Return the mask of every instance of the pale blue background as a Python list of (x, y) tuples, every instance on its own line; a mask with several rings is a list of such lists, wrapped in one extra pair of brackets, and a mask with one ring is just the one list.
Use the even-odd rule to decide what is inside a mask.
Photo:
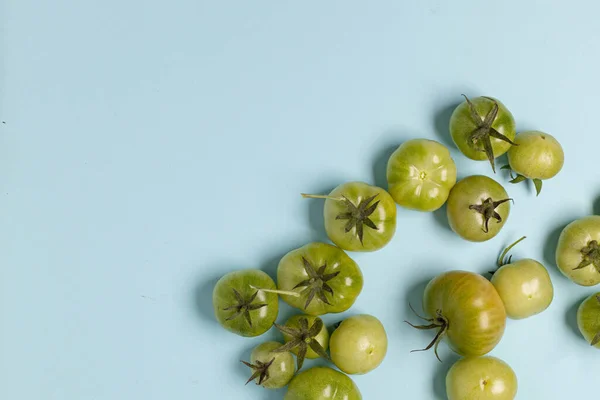
[[(600, 359), (576, 332), (575, 311), (578, 303), (595, 289), (578, 287), (561, 276), (553, 264), (554, 247), (560, 228), (575, 218), (600, 211), (599, 147), (600, 33), (597, 1), (246, 1), (0, 0), (0, 166), (0, 398), (9, 400), (224, 399), (280, 399), (282, 394), (243, 384), (248, 372), (239, 362), (260, 341), (279, 337), (275, 332), (250, 340), (224, 332), (212, 317), (211, 292), (217, 277), (239, 268), (261, 268), (273, 275), (281, 255), (312, 240), (326, 240), (321, 219), (322, 202), (301, 199), (299, 192), (325, 192), (344, 181), (359, 180), (385, 185), (384, 166), (391, 151), (407, 138), (428, 137), (449, 145), (462, 177), (476, 173), (491, 174), (488, 164), (465, 159), (450, 142), (447, 127), (450, 110), (461, 101), (460, 94), (498, 96), (513, 112), (521, 130), (535, 128), (554, 134), (564, 145), (567, 163), (558, 178), (548, 181), (539, 199), (526, 184), (506, 186), (516, 202), (506, 227), (497, 238), (481, 245), (465, 242), (448, 230), (444, 210), (430, 215), (399, 209), (397, 235), (386, 249), (372, 254), (350, 254), (364, 270), (365, 289), (349, 313), (369, 312), (383, 320), (391, 344), (384, 364), (371, 374), (354, 378), (366, 399), (444, 399), (444, 374), (456, 357), (443, 345), (441, 366), (430, 354), (408, 352), (425, 345), (432, 336), (412, 330), (401, 321), (410, 317), (408, 299), (418, 304), (425, 282), (443, 271), (458, 268), (481, 272), (491, 269), (500, 248), (524, 234), (530, 236), (514, 254), (536, 258), (548, 266), (555, 284), (556, 298), (549, 311), (526, 321), (509, 321), (504, 340), (492, 353), (510, 363), (520, 378), (519, 399), (563, 399), (593, 395)], [(279, 322), (295, 312), (283, 306)], [(330, 314), (327, 323), (341, 319)], [(505, 174), (495, 176), (507, 184)]]

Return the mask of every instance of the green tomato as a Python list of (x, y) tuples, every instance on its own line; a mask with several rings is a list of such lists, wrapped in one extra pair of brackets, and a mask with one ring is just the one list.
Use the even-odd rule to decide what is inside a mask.
[(300, 373), (290, 382), (287, 392), (284, 397), (284, 400), (362, 400), (361, 394), (358, 388), (351, 378), (340, 372), (327, 367), (314, 367)]
[(594, 347), (600, 349), (600, 292), (599, 292), (590, 296), (585, 300), (582, 303), (578, 309), (577, 316), (578, 327), (585, 339)]
[(251, 359), (250, 363), (241, 361), (252, 370), (252, 374), (246, 383), (253, 381), (257, 384), (269, 389), (278, 389), (287, 385), (294, 375), (296, 370), (293, 357), (290, 352), (276, 352), (275, 350), (280, 348), (282, 344), (274, 341), (270, 341), (261, 344), (254, 349), (251, 354)]
[(388, 344), (387, 335), (383, 325), (378, 319), (373, 316), (364, 314), (350, 317), (344, 320), (335, 330), (332, 334), (330, 342), (330, 351), (332, 360), (339, 369), (348, 374), (364, 374), (378, 367), (381, 363), (386, 355)]
[(344, 251), (333, 245), (315, 242), (290, 252), (283, 257), (279, 264), (277, 272), (278, 287), (283, 291), (296, 291), (296, 296), (282, 294), (282, 299), (291, 306), (302, 310), (306, 313), (312, 315), (318, 315), (343, 312), (350, 308), (362, 290), (363, 284), (363, 276), (359, 267)]
[(415, 139), (403, 143), (390, 157), (387, 167), (387, 176), (389, 191), (395, 202), (406, 208), (422, 211), (433, 211), (439, 209), (447, 200), (450, 190), (456, 182), (456, 166), (447, 148), (436, 141), (424, 139)]
[(331, 241), (341, 248), (348, 251), (373, 251), (383, 248), (392, 238), (396, 229), (396, 207), (392, 198), (384, 189), (361, 182), (350, 182), (337, 186), (328, 196), (303, 194), (303, 197), (312, 198), (325, 198), (324, 213), (325, 229)]
[(222, 277), (216, 284), (213, 291), (213, 309), (218, 322), (226, 329), (241, 336), (252, 337), (261, 335), (271, 328), (278, 315), (278, 295), (269, 291), (277, 288), (270, 276), (259, 270), (248, 269), (229, 273)]
[(314, 359), (320, 357), (330, 360), (330, 358), (326, 351), (329, 344), (329, 334), (323, 322), (319, 317), (308, 315), (295, 315), (288, 319), (284, 325), (275, 325), (282, 332), (286, 344), (279, 349), (279, 351), (290, 351), (297, 355), (298, 367), (298, 371), (302, 368), (305, 358)]
[(481, 275), (464, 271), (450, 271), (440, 275), (429, 282), (424, 292), (423, 307), (428, 317), (420, 317), (426, 321), (426, 325), (416, 326), (410, 323), (413, 327), (420, 329), (436, 329), (438, 333), (427, 349), (433, 347), (437, 357), (437, 346), (442, 339), (446, 340), (451, 348), (457, 353), (463, 356), (480, 356), (488, 353), (499, 343), (504, 333), (506, 321), (506, 313), (502, 300), (493, 285)]
[(589, 216), (570, 223), (561, 233), (558, 243), (556, 253), (556, 261), (559, 268), (563, 274), (577, 284), (584, 286), (593, 286), (600, 283), (600, 216)]
[(485, 357), (479, 357), (465, 358), (458, 361), (451, 367), (446, 377), (446, 387), (448, 400), (511, 400), (515, 398), (518, 388), (518, 384), (516, 375), (510, 366), (503, 361), (494, 357), (487, 356)]
[(454, 142), (462, 153), (469, 158), (475, 160), (489, 160), (495, 173), (495, 166), (494, 159), (507, 152), (513, 143), (512, 141), (515, 137), (515, 121), (509, 110), (498, 100), (488, 97), (478, 97), (471, 100), (465, 96), (465, 101), (456, 108), (451, 116), (449, 129)]
[(462, 179), (451, 190), (447, 204), (447, 213), (449, 224), (452, 230), (464, 239), (475, 242), (480, 242), (488, 240), (494, 237), (499, 233), (510, 213), (510, 207), (508, 194), (500, 184), (487, 176), (475, 175)]

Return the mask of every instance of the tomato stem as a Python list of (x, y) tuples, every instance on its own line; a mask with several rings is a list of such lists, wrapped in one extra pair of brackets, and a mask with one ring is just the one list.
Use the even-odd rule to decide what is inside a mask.
[(505, 258), (510, 250), (523, 240), (527, 238), (524, 236), (519, 239), (504, 249), (504, 250), (501, 254), (498, 260), (498, 267), (502, 267), (502, 266), (510, 263), (512, 259), (512, 256), (509, 257), (507, 261)]
[(335, 197), (327, 195), (317, 195), (311, 194), (301, 193), (301, 196), (304, 198), (320, 199), (324, 199), (336, 201), (345, 201), (347, 200), (343, 197)]
[(287, 295), (295, 297), (300, 297), (301, 295), (300, 293), (292, 291), (288, 291), (273, 289), (267, 289), (256, 287), (252, 285), (248, 285), (253, 289), (258, 291), (262, 291), (267, 293), (271, 293), (283, 295)]

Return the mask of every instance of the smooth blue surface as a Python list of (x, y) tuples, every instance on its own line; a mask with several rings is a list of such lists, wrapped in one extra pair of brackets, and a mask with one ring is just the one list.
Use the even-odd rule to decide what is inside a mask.
[[(501, 247), (523, 235), (529, 235), (514, 254), (543, 260), (555, 282), (556, 298), (547, 312), (525, 321), (510, 321), (503, 341), (492, 353), (508, 362), (519, 376), (519, 400), (591, 398), (597, 379), (600, 352), (589, 347), (576, 331), (575, 310), (581, 299), (599, 289), (578, 287), (559, 275), (552, 258), (559, 229), (575, 218), (600, 211), (599, 133), (598, 128), (600, 45), (599, 4), (594, 1), (268, 1), (0, 0), (0, 240), (0, 398), (8, 400), (223, 399), (281, 399), (283, 394), (243, 384), (249, 373), (240, 363), (260, 341), (280, 337), (273, 330), (264, 337), (245, 339), (223, 331), (212, 316), (211, 290), (218, 277), (237, 268), (260, 268), (274, 275), (278, 260), (288, 251), (314, 240), (326, 240), (322, 224), (322, 202), (301, 199), (299, 192), (324, 193), (344, 181), (359, 180), (385, 185), (385, 165), (391, 150), (408, 138), (427, 137), (449, 145), (462, 177), (476, 173), (491, 174), (489, 164), (467, 160), (452, 145), (446, 128), (451, 109), (461, 101), (460, 94), (497, 96), (513, 111), (520, 130), (536, 128), (559, 138), (566, 152), (566, 166), (556, 178), (547, 182), (539, 199), (526, 184), (509, 185), (505, 174), (497, 174), (517, 203), (501, 235), (483, 244), (466, 243), (448, 229), (444, 212), (425, 214), (399, 209), (397, 235), (388, 247), (374, 254), (350, 254), (364, 270), (365, 289), (349, 313), (373, 313), (385, 323), (391, 341), (388, 355), (379, 370), (354, 378), (366, 399), (444, 399), (444, 374), (456, 358), (442, 345), (443, 365), (430, 354), (408, 352), (426, 345), (432, 336), (412, 330), (401, 321), (409, 317), (408, 300), (418, 304), (425, 282), (441, 272), (457, 268), (480, 272), (490, 270)], [(295, 312), (283, 306), (279, 322)], [(339, 321), (340, 315), (328, 315), (326, 322)]]

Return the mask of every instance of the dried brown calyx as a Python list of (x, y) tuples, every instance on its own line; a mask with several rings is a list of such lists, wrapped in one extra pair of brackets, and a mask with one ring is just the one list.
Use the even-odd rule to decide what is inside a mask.
[(483, 231), (488, 234), (489, 230), (489, 220), (493, 218), (499, 223), (502, 222), (502, 218), (498, 212), (496, 212), (496, 208), (500, 205), (508, 201), (512, 201), (512, 199), (510, 198), (495, 201), (491, 198), (486, 198), (481, 204), (475, 205), (470, 205), (469, 209), (477, 212), (483, 215), (484, 221)]

